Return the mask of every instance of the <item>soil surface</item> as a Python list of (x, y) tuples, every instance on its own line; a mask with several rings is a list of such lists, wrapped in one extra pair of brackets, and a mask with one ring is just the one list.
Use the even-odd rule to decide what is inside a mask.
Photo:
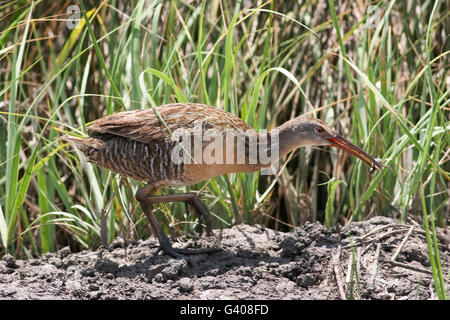
[[(0, 299), (331, 299), (436, 299), (424, 229), (419, 225), (407, 225), (390, 218), (376, 217), (368, 221), (352, 223), (345, 227), (328, 230), (319, 224), (307, 224), (288, 233), (277, 232), (260, 226), (239, 225), (229, 229), (214, 231), (214, 236), (178, 243), (173, 246), (193, 247), (218, 247), (223, 250), (215, 253), (190, 255), (185, 259), (155, 254), (158, 244), (156, 239), (132, 242), (125, 245), (123, 240), (117, 240), (109, 248), (72, 254), (68, 248), (44, 255), (39, 259), (16, 260), (10, 255), (4, 256), (0, 262)], [(447, 282), (450, 266), (450, 244), (448, 231), (438, 230), (439, 251), (444, 276)], [(447, 286), (447, 296), (450, 291)]]

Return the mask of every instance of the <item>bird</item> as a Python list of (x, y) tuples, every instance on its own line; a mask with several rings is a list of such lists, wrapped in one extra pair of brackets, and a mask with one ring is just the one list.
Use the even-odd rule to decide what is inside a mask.
[[(240, 118), (219, 108), (197, 103), (171, 103), (152, 108), (120, 112), (97, 119), (87, 127), (88, 137), (66, 136), (62, 137), (81, 151), (89, 161), (123, 176), (147, 183), (134, 194), (149, 222), (152, 231), (159, 241), (157, 253), (161, 251), (174, 257), (189, 254), (215, 252), (217, 248), (190, 249), (173, 247), (158, 221), (152, 213), (153, 203), (172, 202), (182, 202), (193, 207), (195, 212), (206, 227), (207, 235), (212, 233), (212, 226), (208, 208), (195, 192), (155, 195), (156, 191), (161, 188), (192, 185), (217, 176), (235, 172), (253, 172), (269, 167), (274, 161), (260, 161), (258, 156), (252, 158), (252, 153), (266, 151), (269, 156), (278, 160), (297, 148), (308, 145), (338, 147), (359, 158), (371, 166), (371, 172), (382, 168), (383, 164), (343, 137), (321, 120), (307, 115), (300, 115), (266, 132), (265, 138)], [(196, 140), (199, 134), (204, 135), (208, 132), (212, 132), (207, 139)]]

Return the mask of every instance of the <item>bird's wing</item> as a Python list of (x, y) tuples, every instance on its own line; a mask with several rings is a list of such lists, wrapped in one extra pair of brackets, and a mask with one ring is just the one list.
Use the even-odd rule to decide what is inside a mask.
[[(91, 136), (96, 136), (104, 134), (109, 134), (126, 138), (148, 144), (154, 141), (160, 140), (171, 139), (170, 133), (152, 109), (144, 109), (140, 110), (122, 112), (101, 118), (93, 122), (88, 128), (88, 134)], [(241, 119), (229, 113), (217, 108), (205, 105), (197, 104), (170, 104), (157, 107), (159, 113), (172, 133), (179, 129), (183, 129), (187, 131), (193, 131), (195, 127), (201, 125), (203, 130), (208, 129), (215, 129), (222, 132), (228, 129), (233, 129), (240, 132), (244, 132), (252, 128)]]

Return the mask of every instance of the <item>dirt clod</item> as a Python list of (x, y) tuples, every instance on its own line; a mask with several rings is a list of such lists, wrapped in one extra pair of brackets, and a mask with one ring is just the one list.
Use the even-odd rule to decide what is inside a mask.
[[(223, 251), (192, 255), (183, 260), (164, 255), (155, 256), (157, 245), (155, 239), (132, 241), (116, 240), (110, 247), (92, 251), (71, 253), (69, 248), (64, 248), (55, 253), (47, 253), (39, 259), (17, 260), (6, 254), (0, 262), (0, 299), (329, 299), (340, 299), (352, 297), (356, 299), (435, 299), (434, 289), (424, 231), (420, 226), (411, 227), (389, 218), (377, 217), (367, 221), (354, 223), (341, 228), (335, 227), (329, 230), (318, 224), (308, 224), (289, 233), (282, 233), (259, 226), (238, 225), (230, 229), (216, 230), (214, 236), (184, 243), (191, 247), (221, 247)], [(448, 234), (438, 229), (438, 241), (443, 274), (448, 274), (450, 265), (450, 244)], [(391, 260), (396, 253), (395, 261)]]
[(97, 260), (95, 264), (95, 270), (96, 268), (99, 272), (106, 273), (115, 274), (118, 270), (119, 266), (118, 263), (115, 262), (107, 258), (102, 258), (98, 260)]
[(15, 269), (19, 268), (19, 266), (16, 262), (13, 256), (9, 255), (11, 254), (7, 254), (3, 257), (4, 263), (5, 261), (5, 266), (8, 268)]

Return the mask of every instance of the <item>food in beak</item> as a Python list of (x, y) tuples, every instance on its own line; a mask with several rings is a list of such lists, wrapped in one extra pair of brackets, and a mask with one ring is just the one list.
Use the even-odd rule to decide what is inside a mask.
[(344, 150), (350, 153), (359, 158), (368, 164), (371, 165), (370, 174), (377, 170), (381, 169), (386, 166), (382, 165), (381, 159), (376, 159), (372, 157), (363, 150), (356, 146), (346, 139), (339, 135), (335, 136), (327, 139), (331, 142), (331, 146), (339, 148)]

